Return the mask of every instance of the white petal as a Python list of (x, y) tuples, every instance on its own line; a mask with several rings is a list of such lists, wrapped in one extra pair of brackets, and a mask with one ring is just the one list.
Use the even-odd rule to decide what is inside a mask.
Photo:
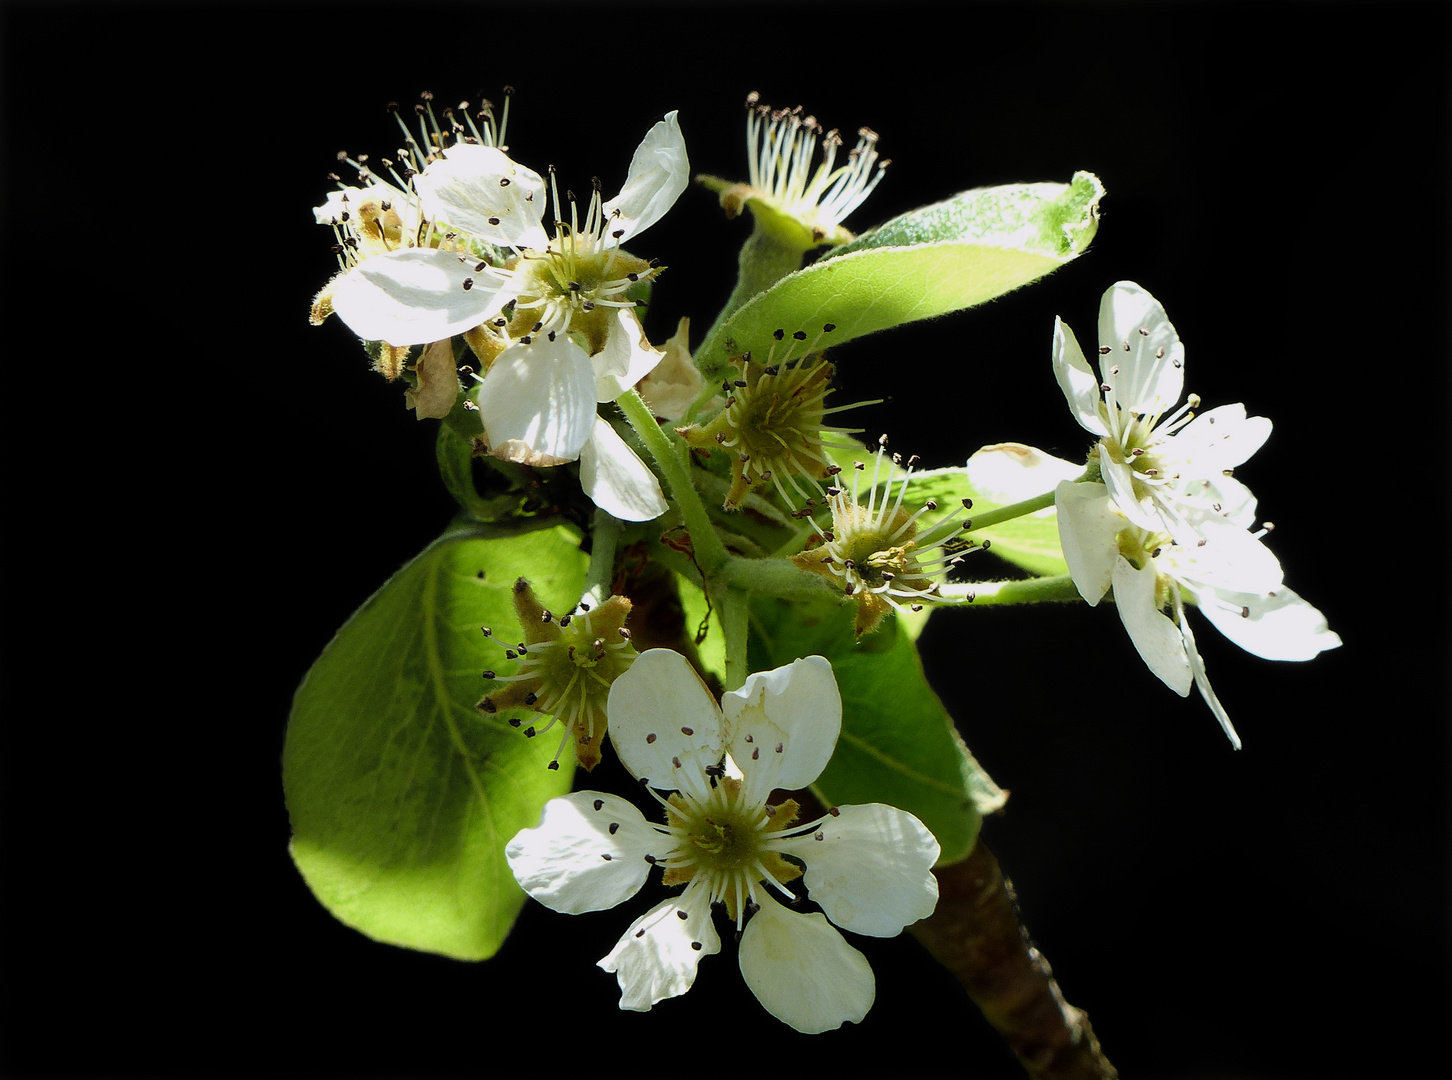
[(1113, 460), (1108, 445), (1100, 443), (1098, 447), (1101, 476), (1115, 507), (1131, 521), (1142, 528), (1154, 531), (1164, 531), (1168, 525), (1153, 508), (1151, 501), (1147, 498), (1140, 500), (1135, 491), (1133, 470), (1130, 465)]
[(1196, 522), (1201, 540), (1190, 538), (1168, 550), (1161, 569), (1185, 584), (1196, 594), (1205, 589), (1262, 595), (1281, 587), (1283, 570), (1276, 556), (1258, 537), (1224, 518), (1212, 517)]
[(935, 837), (914, 815), (883, 803), (839, 806), (837, 815), (826, 818), (818, 830), (793, 839), (781, 849), (806, 863), (804, 881), (810, 895), (832, 922), (850, 931), (876, 937), (893, 937), (905, 927), (932, 914), (938, 899), (938, 883), (931, 871), (941, 852)]
[(714, 697), (686, 659), (670, 649), (650, 649), (638, 656), (629, 669), (612, 683), (607, 702), (611, 740), (622, 763), (637, 779), (647, 780), (658, 789), (687, 791), (704, 798), (707, 792), (703, 775), (704, 766), (716, 764), (724, 751), (723, 719)]
[(1181, 463), (1180, 468), (1197, 476), (1211, 476), (1243, 464), (1267, 441), (1272, 429), (1272, 422), (1266, 417), (1247, 417), (1243, 403), (1220, 406), (1199, 415), (1174, 435), (1162, 455)]
[(476, 271), (477, 260), (441, 250), (413, 248), (381, 254), (368, 258), (335, 280), (332, 302), (334, 311), (360, 338), (402, 346), (430, 343), (476, 327), (498, 311), (514, 294), (514, 289), (487, 270)]
[(562, 334), (553, 341), (537, 337), (529, 344), (515, 344), (504, 350), (491, 366), (478, 390), (479, 413), (492, 450), (501, 456), (540, 465), (553, 465), (576, 459), (594, 429), (595, 414), (594, 375), (589, 355)]
[(1153, 673), (1178, 694), (1188, 696), (1192, 681), (1191, 668), (1180, 626), (1163, 614), (1156, 601), (1157, 572), (1153, 559), (1143, 570), (1136, 570), (1123, 556), (1116, 556), (1113, 578), (1115, 603), (1122, 621), (1134, 645)]
[(647, 375), (661, 361), (663, 353), (645, 341), (643, 330), (633, 308), (617, 308), (617, 320), (607, 335), (605, 347), (592, 358), (597, 376), (597, 399), (601, 402), (613, 401)]
[(598, 963), (599, 968), (615, 973), (622, 993), (620, 1004), (621, 1010), (646, 1011), (659, 1001), (685, 993), (694, 984), (700, 958), (720, 952), (720, 940), (713, 924), (704, 891), (687, 889), (687, 893), (662, 902), (634, 922), (609, 954)]
[[(983, 446), (967, 460), (967, 475), (972, 489), (986, 500), (1002, 504), (1011, 504), (1039, 496), (1053, 490), (1062, 481), (1073, 480), (1084, 474), (1084, 466), (1054, 456), (1025, 444), (1008, 442)], [(1054, 511), (1047, 509), (1037, 513), (1044, 516)]]
[(1127, 409), (1140, 414), (1159, 415), (1178, 402), (1182, 394), (1184, 353), (1177, 334), (1158, 301), (1134, 282), (1118, 282), (1106, 292), (1101, 303), (1099, 326), (1100, 344), (1111, 350), (1100, 358), (1101, 371), (1114, 399)]
[(802, 914), (790, 911), (763, 891), (761, 906), (746, 925), (739, 946), (739, 964), (746, 983), (767, 1011), (797, 1030), (809, 1034), (835, 1029), (845, 1022), (861, 1022), (875, 1000), (875, 978), (865, 957), (846, 942), (821, 913)]
[(1117, 534), (1129, 524), (1115, 509), (1103, 484), (1062, 481), (1055, 490), (1055, 503), (1061, 549), (1073, 580), (1082, 597), (1092, 606), (1097, 605), (1111, 586), (1117, 551)]
[(617, 796), (593, 791), (581, 791), (546, 802), (539, 826), (519, 832), (506, 846), (506, 858), (519, 886), (531, 896), (556, 911), (572, 914), (611, 908), (634, 895), (644, 883), (651, 865), (644, 856), (654, 853), (663, 854), (671, 844), (648, 824), (636, 806)]
[(1226, 637), (1248, 652), (1272, 660), (1304, 661), (1341, 644), (1339, 636), (1329, 629), (1325, 615), (1282, 584), (1267, 596), (1229, 592), (1210, 592), (1198, 598), (1200, 610)]
[(1180, 605), (1178, 613), (1184, 646), (1196, 686), (1235, 749), (1241, 749), (1242, 743), (1226, 711), (1209, 683), (1208, 676), (1183, 607)]
[(652, 127), (635, 151), (625, 184), (619, 194), (602, 207), (608, 221), (618, 211), (618, 219), (606, 226), (607, 235), (623, 229), (622, 243), (639, 234), (662, 217), (685, 189), (689, 181), (690, 169), (685, 146), (678, 124), (676, 111), (672, 111)]
[(1053, 364), (1056, 377), (1072, 412), (1082, 427), (1097, 435), (1104, 436), (1109, 433), (1099, 412), (1103, 396), (1099, 381), (1087, 361), (1071, 329), (1056, 316), (1053, 346)]
[(651, 370), (639, 387), (639, 393), (654, 415), (669, 420), (677, 420), (683, 417), (704, 386), (703, 378), (691, 356), (689, 346), (689, 319), (683, 316), (674, 335), (666, 341), (660, 363)]
[(413, 181), (428, 217), (498, 246), (545, 248), (549, 238), (540, 224), (545, 208), (545, 183), (537, 173), (515, 162), (497, 148), (472, 144), (458, 144), (444, 152), (444, 156), (428, 165)]
[(597, 416), (593, 433), (580, 452), (580, 482), (585, 492), (600, 509), (623, 521), (649, 521), (663, 514), (668, 507), (657, 478), (624, 441), (607, 421)]
[(745, 798), (750, 803), (763, 803), (773, 788), (798, 789), (815, 781), (830, 759), (840, 733), (842, 709), (840, 695), (830, 662), (820, 656), (810, 656), (773, 670), (751, 674), (740, 689), (723, 694), (722, 705), (726, 723), (726, 747), (746, 778)]

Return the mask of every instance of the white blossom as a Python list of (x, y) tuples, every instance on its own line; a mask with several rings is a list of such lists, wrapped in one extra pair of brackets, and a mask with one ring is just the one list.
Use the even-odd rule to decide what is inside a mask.
[[(867, 127), (859, 128), (857, 143), (840, 166), (835, 163), (843, 142), (837, 130), (824, 131), (814, 116), (804, 115), (802, 108), (775, 110), (761, 102), (755, 91), (746, 98), (749, 191), (735, 197), (759, 200), (784, 217), (795, 220), (806, 230), (813, 245), (824, 243), (842, 244), (853, 236), (839, 224), (873, 192), (889, 162), (880, 159), (876, 147), (878, 135)], [(820, 141), (821, 161), (815, 161)]]
[[(629, 801), (589, 790), (550, 800), (537, 827), (520, 832), (505, 848), (509, 864), (522, 889), (554, 910), (573, 913), (611, 908), (638, 892), (653, 866), (663, 867), (665, 885), (685, 884), (682, 894), (663, 901), (634, 922), (599, 966), (617, 975), (623, 1009), (642, 1011), (691, 988), (701, 958), (720, 951), (711, 905), (720, 903), (740, 933), (739, 965), (748, 985), (769, 1012), (804, 1033), (824, 1031), (864, 1017), (875, 997), (875, 980), (865, 958), (834, 927), (876, 937), (892, 937), (936, 908), (937, 883), (930, 871), (940, 852), (934, 836), (912, 815), (884, 804), (839, 807), (807, 825), (795, 823), (796, 803), (767, 804), (772, 789), (800, 789), (814, 781), (830, 759), (840, 731), (841, 701), (829, 662), (814, 656), (750, 677), (741, 689), (724, 694), (720, 707), (683, 656), (660, 649), (644, 652), (611, 687), (608, 706), (613, 744), (624, 766), (649, 789), (674, 792), (668, 799), (652, 792), (665, 811), (667, 824), (651, 824)], [(799, 876), (821, 913), (802, 913), (785, 882)]]
[[(1196, 416), (1199, 398), (1193, 394), (1182, 404), (1184, 349), (1161, 305), (1151, 295), (1133, 282), (1119, 282), (1106, 291), (1101, 303), (1098, 329), (1101, 381), (1095, 375), (1069, 326), (1056, 319), (1053, 360), (1056, 377), (1080, 426), (1101, 437), (1094, 452), (1104, 484), (1125, 516), (1144, 530), (1192, 529), (1202, 510), (1213, 509), (1214, 495), (1240, 488), (1227, 473), (1250, 457), (1268, 438), (1272, 423), (1264, 417), (1247, 417), (1243, 404), (1224, 406)], [(1216, 490), (1208, 495), (1205, 488), (1190, 481), (1212, 481)]]
[(1285, 586), (1280, 563), (1262, 541), (1263, 533), (1246, 528), (1256, 509), (1253, 498), (1223, 505), (1220, 512), (1198, 514), (1192, 534), (1181, 544), (1165, 529), (1145, 529), (1127, 518), (1105, 484), (1062, 481), (1055, 492), (1061, 547), (1076, 587), (1087, 602), (1096, 606), (1112, 588), (1116, 609), (1138, 652), (1156, 676), (1182, 697), (1195, 685), (1237, 750), (1242, 744), (1225, 710), (1210, 685), (1185, 608), (1195, 605), (1225, 636), (1247, 651), (1269, 659), (1306, 660), (1341, 644), (1322, 613)]
[(581, 485), (599, 507), (624, 520), (650, 520), (664, 512), (667, 504), (655, 476), (596, 411), (596, 403), (612, 401), (651, 371), (663, 353), (646, 342), (629, 289), (654, 277), (659, 266), (629, 255), (620, 246), (664, 216), (689, 181), (689, 164), (674, 111), (651, 128), (636, 150), (622, 192), (606, 202), (595, 189), (583, 224), (571, 196), (567, 222), (555, 188), (555, 236), (544, 230), (546, 180), (493, 145), (460, 143), (437, 152), (412, 182), (421, 231), (430, 241), (379, 252), (348, 267), (328, 288), (329, 305), (359, 336), (400, 347), (437, 341), (487, 324), (509, 343), (487, 365), (476, 398), (486, 441), (495, 456), (542, 467), (581, 459)]

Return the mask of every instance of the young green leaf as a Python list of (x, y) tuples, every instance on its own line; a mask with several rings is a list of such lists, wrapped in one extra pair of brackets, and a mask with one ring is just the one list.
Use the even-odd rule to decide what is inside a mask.
[(710, 383), (730, 357), (749, 350), (765, 358), (776, 330), (805, 331), (811, 338), (827, 323), (836, 327), (823, 341), (829, 346), (894, 326), (974, 306), (1040, 278), (1083, 252), (1096, 232), (1103, 186), (1092, 173), (1078, 172), (1069, 184), (1044, 183), (975, 189), (892, 220), (755, 295), (714, 329), (695, 357)]
[(488, 958), (501, 946), (524, 900), (504, 860), (503, 847), (518, 830), (535, 825), (546, 800), (569, 790), (573, 769), (568, 754), (557, 772), (546, 768), (557, 745), (554, 735), (531, 741), (506, 724), (509, 714), (485, 715), (474, 708), (486, 686), (482, 670), (508, 664), (499, 645), (486, 639), (479, 627), (489, 625), (507, 642), (518, 632), (510, 591), (515, 579), (526, 576), (539, 594), (564, 608), (580, 598), (586, 564), (575, 533), (562, 525), (520, 533), (477, 524), (454, 527), (400, 570), (352, 616), (308, 672), (295, 697), (284, 750), (284, 787), (293, 829), (292, 856), (315, 896), (341, 921), (380, 941), (471, 960)]
[(823, 655), (831, 662), (843, 702), (842, 732), (832, 759), (814, 787), (831, 805), (884, 802), (915, 814), (934, 834), (942, 848), (941, 865), (959, 861), (971, 852), (983, 815), (1001, 806), (1007, 796), (977, 764), (958, 734), (940, 699), (927, 683), (914, 642), (896, 618), (885, 619), (877, 631), (855, 641), (853, 630), (855, 610), (850, 603), (790, 603), (759, 597), (752, 603), (752, 666), (758, 670), (783, 665), (806, 655)]

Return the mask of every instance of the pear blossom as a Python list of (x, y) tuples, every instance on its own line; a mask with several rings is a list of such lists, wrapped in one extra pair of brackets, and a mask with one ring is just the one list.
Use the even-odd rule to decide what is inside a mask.
[(1210, 685), (1185, 608), (1195, 606), (1225, 636), (1248, 652), (1273, 660), (1306, 660), (1341, 644), (1322, 613), (1284, 585), (1280, 563), (1262, 541), (1265, 531), (1252, 532), (1246, 527), (1256, 507), (1247, 492), (1240, 501), (1223, 503), (1220, 512), (1200, 514), (1194, 522), (1193, 542), (1180, 543), (1165, 529), (1146, 529), (1129, 519), (1105, 483), (1063, 481), (1055, 491), (1062, 552), (1078, 591), (1091, 606), (1097, 605), (1112, 588), (1117, 611), (1134, 645), (1153, 673), (1182, 697), (1195, 685), (1237, 750), (1242, 745), (1226, 711)]
[[(682, 655), (658, 648), (643, 653), (611, 686), (608, 703), (612, 741), (623, 764), (662, 805), (667, 823), (651, 824), (632, 803), (611, 794), (584, 790), (547, 802), (539, 825), (516, 835), (505, 848), (509, 865), (524, 891), (558, 912), (579, 913), (617, 906), (642, 888), (653, 866), (663, 867), (665, 885), (685, 885), (683, 892), (656, 905), (635, 921), (598, 966), (617, 975), (623, 1009), (642, 1011), (693, 986), (700, 960), (722, 948), (711, 908), (720, 903), (739, 933), (739, 966), (748, 985), (767, 1011), (798, 1030), (812, 1034), (862, 1020), (875, 999), (875, 978), (865, 958), (835, 928), (887, 938), (935, 910), (938, 890), (931, 868), (941, 852), (931, 833), (910, 813), (882, 804), (837, 807), (815, 822), (797, 824), (795, 802), (767, 803), (773, 789), (798, 789), (812, 783), (830, 759), (840, 731), (841, 700), (829, 662), (818, 655), (750, 676), (742, 688), (724, 694), (720, 706)], [(821, 913), (792, 910), (799, 899), (784, 883), (799, 876)]]
[(437, 246), (400, 247), (357, 262), (329, 286), (329, 305), (359, 336), (399, 347), (436, 341), (486, 325), (506, 344), (489, 361), (475, 398), (489, 451), (506, 460), (546, 467), (580, 459), (582, 486), (598, 507), (624, 520), (653, 520), (667, 505), (656, 477), (596, 410), (597, 403), (612, 401), (651, 371), (663, 353), (647, 342), (628, 291), (658, 274), (659, 265), (626, 254), (620, 246), (661, 218), (687, 184), (690, 168), (674, 111), (651, 128), (635, 152), (624, 187), (616, 198), (602, 202), (597, 184), (582, 226), (571, 194), (569, 222), (561, 219), (561, 203), (551, 173), (556, 219), (553, 239), (544, 231), (546, 181), (493, 145), (461, 143), (438, 151), (412, 182), (421, 218), (430, 223)]
[[(344, 285), (344, 308), (354, 308), (349, 296), (358, 290), (356, 268), (368, 258), (416, 248), (455, 250), (455, 238), (434, 235), (421, 199), (405, 177), (417, 176), (451, 144), (450, 154), (467, 155), (477, 150), (501, 155), (511, 88), (505, 87), (506, 101), (503, 118), (496, 124), (491, 102), (481, 101), (477, 114), (471, 114), (468, 101), (442, 111), (445, 123), (441, 125), (432, 105), (433, 94), (425, 92), (416, 108), (422, 140), (416, 139), (392, 105), (406, 144), (397, 151), (399, 162), (381, 158), (382, 167), (395, 183), (376, 173), (369, 155), (338, 154), (338, 160), (357, 171), (360, 186), (348, 185), (333, 173), (339, 188), (328, 194), (323, 205), (314, 209), (315, 221), (332, 226), (336, 235), (340, 273), (315, 298), (311, 320), (316, 326), (334, 312), (333, 297), (339, 286)], [(353, 327), (365, 340), (382, 340), (380, 336)], [(368, 311), (359, 311), (356, 316), (366, 324)], [(399, 341), (396, 345), (423, 344), (427, 342)], [(464, 125), (455, 117), (464, 116)]]
[(971, 504), (967, 501), (920, 533), (919, 520), (939, 507), (931, 498), (915, 511), (906, 510), (904, 502), (917, 457), (910, 457), (894, 498), (893, 469), (902, 464), (901, 454), (893, 454), (879, 493), (887, 441), (884, 435), (880, 440), (864, 502), (859, 497), (859, 479), (865, 472), (865, 462), (855, 464), (850, 492), (842, 486), (829, 487), (826, 494), (832, 522), (819, 530), (819, 544), (792, 557), (798, 568), (827, 576), (840, 583), (844, 595), (859, 603), (855, 629), (858, 636), (873, 631), (890, 609), (919, 611), (929, 601), (945, 601), (938, 579), (947, 568), (962, 564), (965, 551), (976, 546), (962, 535), (959, 519)]
[(1213, 478), (1216, 490), (1241, 499), (1244, 493), (1228, 472), (1249, 458), (1268, 438), (1272, 423), (1264, 417), (1248, 417), (1242, 404), (1223, 406), (1195, 416), (1200, 399), (1192, 394), (1182, 405), (1184, 349), (1162, 306), (1136, 283), (1120, 281), (1107, 290), (1101, 302), (1098, 327), (1101, 380), (1096, 377), (1069, 326), (1056, 319), (1052, 358), (1056, 377), (1080, 426), (1101, 438), (1090, 457), (1115, 501), (1128, 519), (1145, 530), (1192, 530), (1202, 511), (1213, 508), (1213, 498), (1202, 498), (1205, 489), (1183, 482)]
[[(514, 674), (499, 675), (493, 670), (483, 671), (484, 678), (504, 684), (481, 699), (476, 707), (489, 716), (504, 710), (529, 708), (552, 718), (542, 726), (530, 725), (523, 730), (529, 739), (547, 733), (558, 721), (565, 729), (548, 768), (556, 771), (566, 744), (573, 738), (577, 765), (590, 772), (599, 762), (608, 720), (607, 699), (610, 686), (637, 657), (625, 624), (632, 606), (624, 596), (612, 595), (595, 605), (583, 599), (572, 612), (556, 617), (541, 604), (526, 579), (518, 578), (512, 589), (512, 600), (523, 639), (505, 650), (505, 658), (519, 664)], [(486, 637), (498, 641), (490, 627), (480, 627)], [(515, 717), (507, 722), (519, 728), (524, 721)]]
[(854, 450), (858, 444), (830, 441), (830, 436), (860, 433), (862, 429), (831, 426), (824, 418), (873, 401), (827, 407), (834, 367), (825, 357), (824, 337), (836, 331), (835, 324), (827, 323), (810, 340), (806, 331), (775, 330), (767, 358), (754, 357), (749, 351), (729, 361), (735, 377), (723, 381), (724, 407), (710, 420), (675, 429), (685, 442), (701, 451), (728, 450), (732, 480), (723, 503), (724, 509), (736, 510), (751, 488), (770, 484), (787, 506), (800, 498), (809, 509), (823, 493), (821, 482), (840, 471), (832, 462), (828, 448)]
[[(747, 120), (748, 183), (735, 185), (705, 177), (707, 185), (718, 192), (729, 217), (748, 206), (760, 221), (764, 216), (778, 235), (792, 236), (803, 251), (825, 244), (842, 245), (855, 237), (840, 223), (873, 192), (890, 161), (879, 157), (876, 147), (879, 136), (869, 128), (859, 128), (856, 146), (848, 152), (845, 164), (837, 165), (838, 150), (845, 144), (836, 128), (826, 132), (814, 116), (804, 115), (801, 107), (776, 110), (760, 102), (760, 95), (754, 91), (746, 98)], [(821, 160), (816, 160), (820, 144)]]

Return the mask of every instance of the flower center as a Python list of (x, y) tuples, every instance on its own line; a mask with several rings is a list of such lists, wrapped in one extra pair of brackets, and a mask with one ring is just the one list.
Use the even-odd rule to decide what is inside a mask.
[(660, 270), (658, 261), (647, 262), (623, 251), (618, 244), (623, 233), (603, 212), (599, 185), (596, 179), (582, 229), (574, 192), (566, 191), (570, 220), (563, 220), (553, 167), (549, 170), (556, 211), (555, 234), (545, 251), (525, 251), (505, 265), (522, 281), (509, 331), (515, 336), (573, 331), (584, 339), (584, 346), (591, 355), (603, 348), (613, 314), (612, 309), (637, 306), (638, 284), (652, 280)]
[(797, 805), (790, 800), (779, 807), (746, 804), (741, 779), (725, 776), (716, 778), (705, 799), (679, 792), (666, 799), (672, 834), (678, 839), (663, 880), (668, 886), (700, 878), (712, 902), (724, 902), (730, 917), (739, 921), (746, 901), (753, 899), (757, 883), (766, 879), (779, 885), (801, 875), (802, 870), (771, 849), (770, 839), (796, 819)]

